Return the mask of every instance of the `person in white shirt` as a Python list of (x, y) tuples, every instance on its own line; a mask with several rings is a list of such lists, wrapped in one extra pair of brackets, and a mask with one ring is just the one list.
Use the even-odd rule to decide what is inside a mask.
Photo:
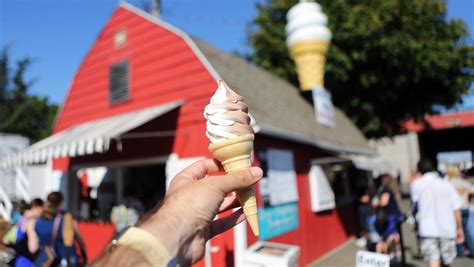
[(453, 261), (456, 256), (456, 243), (460, 243), (464, 241), (464, 235), (462, 225), (462, 218), (460, 209), (463, 204), (462, 200), (455, 189), (449, 182), (442, 180), (434, 167), (434, 164), (429, 159), (422, 159), (418, 164), (418, 170), (422, 173), (422, 177), (413, 182), (411, 188), (411, 193), (412, 201), (416, 204), (418, 209), (417, 218), (419, 225), (419, 235), (421, 238), (420, 248), (425, 260), (430, 267), (445, 266), (449, 266)]

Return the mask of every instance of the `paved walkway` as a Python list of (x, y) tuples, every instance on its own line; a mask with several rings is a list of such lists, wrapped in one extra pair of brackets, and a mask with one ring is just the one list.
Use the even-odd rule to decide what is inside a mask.
[[(355, 245), (355, 239), (353, 238), (337, 248), (323, 256), (309, 265), (311, 267), (351, 267), (355, 266), (356, 252), (362, 249)], [(406, 266), (410, 267), (427, 266), (421, 259), (414, 259), (413, 255), (416, 253), (416, 235), (414, 231), (414, 226), (404, 223), (402, 227), (402, 232), (404, 240), (405, 253), (407, 265)], [(452, 267), (470, 267), (474, 266), (474, 259), (464, 258), (462, 259), (456, 259)], [(404, 203), (405, 209), (406, 211), (406, 203)]]

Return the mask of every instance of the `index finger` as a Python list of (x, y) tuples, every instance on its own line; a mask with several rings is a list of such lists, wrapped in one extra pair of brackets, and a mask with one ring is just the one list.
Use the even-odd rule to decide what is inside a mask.
[(210, 179), (202, 180), (210, 185), (214, 186), (222, 192), (224, 196), (229, 193), (233, 191), (239, 191), (248, 188), (260, 180), (263, 176), (263, 172), (261, 168), (257, 167), (252, 167), (247, 169), (243, 169), (236, 172), (227, 174), (223, 176), (213, 176), (208, 178)]
[(223, 169), (221, 165), (218, 160), (212, 159), (204, 159), (196, 162), (182, 171), (175, 176), (178, 177), (182, 177), (187, 178), (193, 180), (199, 180), (207, 176), (207, 175), (221, 171), (223, 171)]

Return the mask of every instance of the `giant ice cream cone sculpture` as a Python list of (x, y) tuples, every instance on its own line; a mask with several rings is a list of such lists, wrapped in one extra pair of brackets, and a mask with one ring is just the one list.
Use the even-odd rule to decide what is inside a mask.
[(327, 17), (322, 13), (320, 5), (310, 0), (302, 1), (291, 8), (287, 14), (287, 24), (285, 29), (287, 37), (286, 41), (290, 51), (290, 55), (295, 61), (301, 89), (304, 91), (313, 89), (315, 87), (319, 87), (324, 88), (324, 65), (326, 60), (326, 56), (332, 35), (330, 31), (326, 26), (327, 22)]
[[(253, 148), (254, 133), (250, 125), (250, 118), (248, 114), (248, 108), (244, 101), (243, 97), (237, 94), (226, 85), (223, 81), (219, 81), (218, 89), (205, 109), (204, 115), (207, 120), (206, 133), (211, 142), (209, 149), (215, 158), (220, 161), (227, 173), (231, 173), (240, 170), (251, 167), (252, 160), (251, 155)], [(256, 198), (254, 188), (250, 188), (237, 192), (237, 196), (242, 207), (243, 211), (252, 230), (255, 235), (259, 236), (259, 229)]]

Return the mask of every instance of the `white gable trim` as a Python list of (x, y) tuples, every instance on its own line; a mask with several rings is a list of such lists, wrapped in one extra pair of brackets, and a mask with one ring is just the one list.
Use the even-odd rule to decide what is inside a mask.
[(185, 32), (174, 26), (136, 7), (126, 2), (123, 2), (118, 5), (124, 8), (133, 13), (159, 26), (164, 28), (181, 37), (189, 46), (195, 54), (211, 75), (215, 81), (222, 80), (221, 76), (218, 73), (194, 42)]
[(360, 154), (364, 155), (373, 156), (376, 154), (374, 150), (368, 149), (360, 148), (338, 143), (325, 140), (321, 138), (315, 138), (311, 139), (300, 135), (275, 128), (271, 126), (259, 124), (259, 129), (256, 133), (282, 138), (282, 139), (294, 141), (299, 143), (306, 144), (317, 147), (327, 150), (336, 152), (344, 154)]

